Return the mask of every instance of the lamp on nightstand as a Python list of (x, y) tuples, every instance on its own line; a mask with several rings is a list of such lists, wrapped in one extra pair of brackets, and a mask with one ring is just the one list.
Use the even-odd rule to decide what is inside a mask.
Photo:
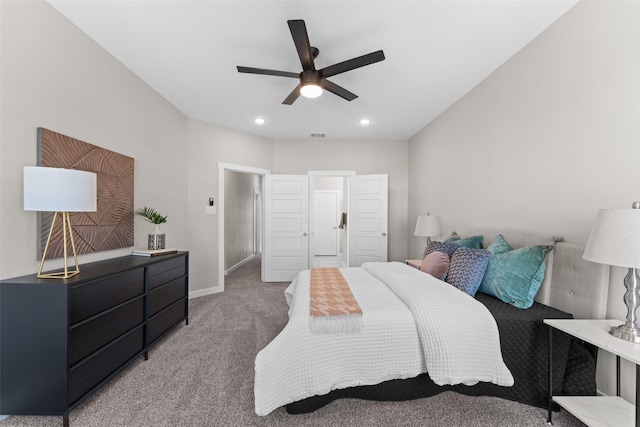
[(636, 269), (640, 268), (640, 202), (634, 202), (631, 209), (604, 209), (599, 211), (587, 243), (583, 256), (585, 260), (616, 266), (628, 268), (628, 272), (624, 280), (626, 291), (624, 299), (627, 309), (626, 324), (611, 328), (610, 334), (618, 338), (640, 344), (640, 329), (637, 325), (636, 311), (640, 303), (640, 277)]
[[(95, 173), (91, 172), (61, 168), (41, 167), (24, 167), (24, 210), (55, 212), (37, 276), (39, 278), (65, 279), (78, 274), (79, 269), (73, 233), (71, 225), (69, 212), (91, 212), (96, 211), (97, 201), (97, 177)], [(59, 272), (43, 274), (42, 271), (54, 230), (57, 217), (61, 217), (64, 253), (64, 270)], [(70, 270), (68, 266), (68, 240), (70, 244), (75, 262), (75, 270)]]
[(431, 237), (440, 236), (441, 234), (441, 230), (439, 218), (438, 216), (431, 216), (430, 213), (425, 214), (427, 215), (419, 216), (417, 221), (416, 226), (414, 233), (415, 236), (427, 237), (427, 243), (431, 243)]

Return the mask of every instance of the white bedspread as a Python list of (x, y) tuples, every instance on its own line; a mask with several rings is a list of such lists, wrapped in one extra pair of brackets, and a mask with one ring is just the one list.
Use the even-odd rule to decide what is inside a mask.
[[(278, 407), (312, 396), (326, 394), (332, 390), (361, 385), (370, 385), (393, 379), (411, 378), (428, 371), (422, 342), (430, 339), (451, 343), (455, 347), (450, 351), (435, 350), (437, 356), (429, 362), (435, 371), (448, 376), (442, 384), (469, 383), (488, 381), (508, 385), (511, 375), (502, 361), (499, 346), (477, 361), (477, 348), (493, 343), (493, 333), (484, 331), (480, 323), (489, 323), (488, 329), (497, 331), (494, 319), (487, 310), (488, 318), (475, 313), (474, 304), (484, 306), (451, 286), (402, 263), (370, 263), (362, 268), (343, 268), (341, 271), (363, 311), (363, 327), (360, 332), (324, 335), (312, 334), (309, 328), (309, 292), (310, 270), (302, 271), (285, 291), (289, 308), (289, 321), (283, 330), (255, 358), (255, 414), (266, 415)], [(442, 328), (443, 332), (418, 330), (414, 317), (403, 298), (415, 309), (427, 312), (432, 311), (452, 315), (454, 320), (433, 320), (433, 328)], [(451, 367), (448, 358), (459, 360), (462, 353), (469, 354), (470, 367)], [(507, 371), (495, 378), (488, 378), (484, 363), (496, 368), (501, 366)], [(387, 277), (391, 283), (390, 287), (367, 271), (372, 270), (380, 276), (400, 274), (403, 278), (399, 280)], [(438, 308), (424, 306), (431, 298), (444, 307)], [(441, 346), (438, 341), (424, 346), (429, 348), (427, 354)], [(426, 292), (434, 296), (419, 297), (413, 294)], [(406, 280), (409, 291), (398, 290)], [(466, 321), (467, 312), (473, 312), (473, 321)], [(384, 273), (385, 265), (394, 270)], [(481, 372), (474, 373), (479, 367)]]
[(488, 382), (503, 386), (513, 386), (513, 377), (503, 361), (501, 352), (498, 328), (492, 315), (484, 305), (468, 295), (439, 280), (431, 281), (427, 285), (421, 280), (425, 274), (414, 268), (408, 268), (402, 263), (363, 263), (362, 268), (368, 271), (384, 283), (408, 306), (414, 317), (424, 351), (427, 370), (431, 379), (438, 385), (449, 385), (458, 384), (473, 385), (481, 381)]

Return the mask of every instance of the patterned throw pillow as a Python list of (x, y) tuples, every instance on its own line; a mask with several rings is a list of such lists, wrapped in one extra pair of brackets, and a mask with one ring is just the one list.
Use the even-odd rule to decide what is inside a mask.
[(452, 285), (473, 297), (476, 293), (483, 279), (491, 253), (482, 249), (474, 249), (466, 247), (461, 247), (452, 254), (446, 281)]
[(422, 261), (420, 266), (420, 270), (431, 275), (436, 278), (441, 280), (445, 280), (450, 262), (450, 258), (446, 253), (438, 251), (433, 251), (424, 257)]
[(446, 254), (450, 257), (453, 253), (453, 252), (460, 247), (454, 243), (448, 243), (436, 241), (431, 241), (426, 247), (423, 256), (423, 258), (429, 254), (436, 251), (442, 252)]

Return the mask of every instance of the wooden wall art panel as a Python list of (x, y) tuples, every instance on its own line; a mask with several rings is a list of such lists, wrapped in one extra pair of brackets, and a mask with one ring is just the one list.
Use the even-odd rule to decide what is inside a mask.
[[(70, 213), (77, 254), (82, 254), (134, 246), (134, 159), (124, 155), (42, 128), (38, 128), (38, 166), (74, 169), (95, 172), (97, 176), (97, 212)], [(39, 224), (40, 235), (39, 244), (39, 253), (42, 257), (53, 217), (53, 213), (41, 212)], [(58, 258), (63, 256), (62, 230), (57, 221), (48, 251), (47, 258)]]

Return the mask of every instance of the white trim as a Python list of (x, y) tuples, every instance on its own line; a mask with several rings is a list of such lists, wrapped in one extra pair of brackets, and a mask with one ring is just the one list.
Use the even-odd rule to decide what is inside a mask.
[(209, 295), (219, 293), (224, 291), (219, 287), (212, 287), (206, 289), (195, 291), (189, 292), (188, 297), (188, 299), (192, 299)]
[(248, 257), (226, 270), (225, 270), (224, 274), (227, 275), (255, 258), (256, 258), (256, 254), (253, 254)]
[(357, 172), (353, 171), (308, 171), (308, 175), (311, 176), (337, 176), (335, 177), (342, 176), (355, 176)]
[(248, 173), (259, 174), (257, 175), (271, 174), (271, 171), (266, 169), (257, 168), (246, 166), (227, 163), (222, 162), (218, 162), (218, 169), (222, 168), (225, 169), (241, 172)]
[[(224, 234), (224, 214), (225, 216), (224, 206), (225, 170), (263, 175), (271, 174), (270, 170), (221, 162), (218, 162), (218, 286), (212, 289), (220, 289), (212, 293), (224, 291), (224, 264), (225, 257)], [(261, 191), (264, 195), (264, 179)]]

